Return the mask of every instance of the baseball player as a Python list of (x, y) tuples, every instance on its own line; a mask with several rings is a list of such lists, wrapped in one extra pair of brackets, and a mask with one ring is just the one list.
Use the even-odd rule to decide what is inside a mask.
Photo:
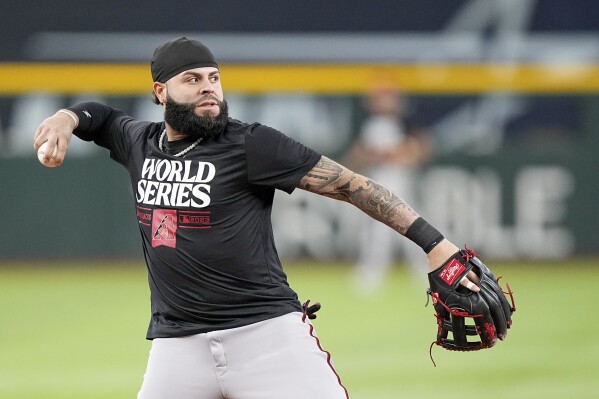
[[(72, 135), (109, 149), (111, 158), (125, 167), (130, 176), (151, 294), (151, 316), (146, 337), (153, 341), (139, 398), (216, 399), (333, 399), (349, 397), (327, 353), (323, 349), (310, 321), (316, 309), (300, 303), (296, 294), (290, 287), (275, 248), (270, 218), (275, 188), (290, 193), (297, 188), (350, 203), (408, 238), (425, 250), (430, 270), (434, 270), (457, 253), (458, 248), (446, 239), (399, 197), (371, 179), (358, 174), (271, 128), (257, 123), (250, 124), (229, 118), (218, 65), (211, 51), (198, 40), (179, 38), (157, 47), (151, 61), (154, 101), (164, 108), (164, 122), (156, 123), (135, 120), (116, 109), (97, 103), (82, 103), (59, 111), (42, 122), (35, 133), (34, 149), (47, 142), (43, 163), (62, 165)], [(472, 271), (458, 281), (476, 293), (477, 276)]]
[[(388, 81), (381, 77), (381, 82), (377, 83), (363, 101), (364, 107), (368, 114), (360, 130), (359, 136), (348, 152), (347, 161), (359, 172), (363, 171), (371, 178), (394, 192), (402, 193), (402, 198), (412, 204), (415, 199), (415, 179), (417, 169), (427, 161), (430, 155), (431, 147), (423, 129), (414, 124), (407, 111), (407, 98)], [(373, 219), (366, 219), (360, 236), (358, 261), (355, 267), (354, 276), (355, 286), (361, 294), (371, 294), (380, 288), (393, 261), (396, 244), (395, 232)], [(414, 276), (420, 277), (425, 275), (423, 265), (424, 261), (417, 247), (405, 239), (401, 243), (402, 255)]]

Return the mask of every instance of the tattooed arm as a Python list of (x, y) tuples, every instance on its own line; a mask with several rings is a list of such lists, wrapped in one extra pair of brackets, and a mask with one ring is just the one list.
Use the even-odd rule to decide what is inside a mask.
[[(350, 170), (328, 158), (323, 156), (317, 164), (301, 180), (298, 187), (307, 191), (350, 203), (364, 212), (371, 217), (387, 225), (404, 236), (410, 226), (419, 216), (405, 201), (377, 182)], [(434, 270), (456, 252), (458, 248), (445, 238), (427, 255), (430, 270)]]
[(323, 156), (311, 171), (300, 181), (299, 188), (325, 196), (350, 203), (375, 219), (384, 223), (404, 236), (411, 223), (420, 216), (402, 199), (378, 183), (364, 176), (353, 172), (328, 158)]

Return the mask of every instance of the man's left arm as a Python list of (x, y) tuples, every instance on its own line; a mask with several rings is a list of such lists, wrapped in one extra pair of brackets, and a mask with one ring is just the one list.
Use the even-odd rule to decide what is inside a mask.
[[(354, 172), (326, 157), (322, 156), (318, 162), (301, 180), (298, 187), (307, 191), (350, 203), (364, 212), (371, 217), (385, 224), (404, 236), (415, 221), (420, 218), (419, 214), (407, 203), (401, 198), (382, 185), (367, 177)], [(443, 237), (427, 254), (429, 271), (435, 270), (458, 251), (458, 247)], [(477, 282), (478, 278), (474, 274), (468, 276), (473, 282)], [(467, 287), (469, 280), (465, 280), (462, 284)], [(479, 287), (473, 286), (472, 290), (477, 291)]]

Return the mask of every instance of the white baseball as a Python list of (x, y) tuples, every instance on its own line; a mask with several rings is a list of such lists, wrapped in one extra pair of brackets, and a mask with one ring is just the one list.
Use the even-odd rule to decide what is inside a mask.
[(56, 146), (55, 148), (52, 157), (47, 161), (49, 162), (45, 163), (43, 157), (46, 151), (47, 146), (47, 142), (44, 142), (39, 148), (37, 152), (38, 159), (43, 166), (50, 167), (50, 168), (59, 166), (59, 164), (55, 161), (54, 157), (56, 156), (58, 148)]

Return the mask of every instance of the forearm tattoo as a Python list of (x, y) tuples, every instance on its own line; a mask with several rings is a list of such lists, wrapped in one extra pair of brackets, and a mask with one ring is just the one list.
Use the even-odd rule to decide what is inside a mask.
[(325, 196), (350, 203), (357, 207), (370, 216), (386, 224), (404, 236), (408, 228), (419, 215), (402, 199), (380, 184), (366, 177), (351, 171), (339, 164), (323, 156), (313, 169), (300, 181), (299, 188)]

